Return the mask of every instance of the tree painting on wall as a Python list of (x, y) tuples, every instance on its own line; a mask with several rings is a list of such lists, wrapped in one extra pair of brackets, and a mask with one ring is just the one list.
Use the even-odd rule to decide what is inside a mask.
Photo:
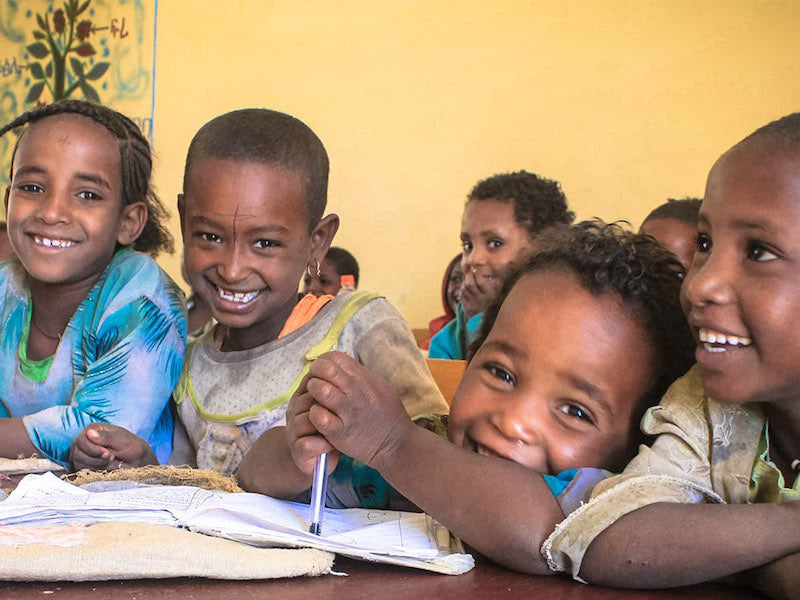
[[(130, 117), (152, 143), (157, 9), (157, 0), (0, 0), (0, 124), (7, 123), (30, 108), (66, 98), (80, 99), (108, 105)], [(15, 136), (10, 134), (0, 138), (0, 189), (7, 185), (11, 155), (16, 141)]]
[(97, 53), (89, 37), (95, 29), (91, 19), (84, 18), (92, 0), (87, 0), (81, 4), (76, 0), (67, 0), (62, 6), (52, 12), (52, 24), (48, 13), (36, 13), (36, 21), (39, 28), (31, 33), (36, 41), (28, 45), (26, 49), (34, 60), (29, 60), (27, 64), (34, 82), (29, 89), (24, 102), (29, 103), (39, 102), (46, 88), (49, 92), (49, 100), (55, 101), (71, 97), (77, 91), (81, 92), (84, 99), (94, 102), (100, 102), (99, 94), (93, 84), (104, 76), (110, 65), (108, 61), (95, 62), (92, 66), (88, 59)]

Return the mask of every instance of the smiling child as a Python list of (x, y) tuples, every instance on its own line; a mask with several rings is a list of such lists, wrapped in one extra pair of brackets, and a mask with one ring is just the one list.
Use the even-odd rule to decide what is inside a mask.
[[(324, 215), (327, 200), (328, 156), (322, 143), (310, 128), (291, 115), (264, 109), (242, 109), (213, 118), (196, 133), (189, 147), (184, 174), (184, 191), (178, 199), (185, 250), (184, 263), (191, 288), (207, 302), (217, 323), (189, 345), (184, 371), (172, 397), (189, 440), (177, 440), (172, 463), (192, 464), (228, 475), (234, 473), (253, 442), (266, 430), (283, 422), (288, 401), (316, 357), (334, 347), (349, 354), (361, 364), (388, 380), (410, 415), (447, 408), (405, 321), (391, 304), (376, 294), (357, 292), (298, 299), (297, 286), (303, 273), (317, 273), (340, 222), (335, 214)], [(118, 428), (95, 425), (79, 437), (74, 452), (76, 466), (98, 468), (156, 463), (146, 443)]]
[(132, 120), (108, 108), (70, 99), (27, 112), (1, 130), (0, 134), (25, 125), (12, 157), (10, 185), (5, 194), (10, 241), (18, 258), (0, 265), (0, 457), (39, 454), (67, 466), (70, 445), (82, 429), (92, 422), (117, 423), (145, 438), (159, 457), (166, 460), (171, 451), (172, 419), (167, 401), (181, 371), (185, 348), (186, 320), (181, 291), (144, 252), (154, 255), (173, 244), (161, 221), (166, 213), (149, 185), (152, 166), (149, 144)]
[(463, 277), (455, 318), (431, 338), (428, 357), (442, 359), (465, 359), (469, 345), (475, 338), (480, 327), (482, 314), (496, 297), (509, 270), (530, 251), (532, 242), (539, 233), (550, 226), (572, 223), (575, 214), (568, 210), (566, 198), (558, 182), (524, 171), (495, 175), (481, 181), (471, 190), (463, 214), (461, 228), (462, 258), (461, 262)]
[(441, 436), (442, 415), (430, 415), (419, 428), (407, 417), (390, 386), (340, 352), (319, 357), (289, 405), (286, 428), (269, 430), (254, 446), (238, 477), (244, 488), (280, 497), (305, 498), (317, 455), (328, 450), (333, 470), (328, 487), (328, 506), (401, 507), (404, 499), (433, 516), (467, 543), (502, 564), (528, 572), (545, 574), (549, 571), (539, 551), (540, 543), (563, 517), (580, 504), (607, 469), (619, 469), (636, 450), (639, 417), (690, 364), (693, 344), (677, 299), (682, 268), (675, 258), (651, 239), (617, 227), (591, 222), (542, 234), (532, 257), (510, 276), (496, 302), (487, 310), (480, 343), (453, 399), (449, 420), (449, 442)]
[(745, 580), (782, 597), (796, 597), (800, 557), (800, 327), (797, 323), (800, 301), (800, 112), (764, 126), (724, 153), (710, 171), (698, 223), (698, 249), (682, 290), (684, 309), (697, 342), (697, 366), (672, 386), (659, 406), (650, 410), (643, 420), (644, 430), (658, 436), (652, 448), (644, 448), (619, 477), (603, 482), (594, 492), (595, 498), (566, 521), (545, 545), (553, 566), (591, 582), (629, 587), (664, 587), (694, 583), (745, 572)]

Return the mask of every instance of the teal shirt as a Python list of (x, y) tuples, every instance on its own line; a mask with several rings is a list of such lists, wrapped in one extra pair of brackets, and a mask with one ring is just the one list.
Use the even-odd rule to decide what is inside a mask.
[(439, 359), (465, 360), (472, 342), (477, 338), (483, 318), (483, 313), (477, 314), (467, 321), (463, 308), (459, 305), (456, 312), (456, 317), (430, 339), (428, 358)]
[(33, 445), (45, 456), (68, 467), (69, 448), (79, 432), (91, 422), (107, 422), (122, 426), (148, 441), (161, 462), (166, 462), (170, 456), (173, 422), (169, 407), (170, 394), (181, 372), (185, 350), (186, 316), (182, 292), (149, 256), (130, 250), (120, 250), (114, 257), (71, 319), (52, 358), (36, 363), (26, 360), (30, 313), (30, 301), (25, 270), (17, 259), (0, 264), (0, 403), (0, 417), (21, 417)]

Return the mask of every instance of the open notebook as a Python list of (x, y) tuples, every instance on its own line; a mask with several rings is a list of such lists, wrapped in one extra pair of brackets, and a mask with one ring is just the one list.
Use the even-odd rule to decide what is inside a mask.
[(8, 498), (0, 503), (0, 525), (56, 525), (68, 523), (91, 523), (122, 521), (169, 525), (258, 546), (283, 547), (312, 547), (359, 559), (414, 567), (447, 574), (461, 574), (474, 566), (473, 556), (464, 553), (460, 543), (446, 529), (424, 513), (362, 509), (326, 510), (321, 537), (308, 533), (308, 506), (257, 494), (216, 492), (189, 486), (148, 485), (117, 482), (120, 489), (109, 491), (88, 491), (61, 480), (51, 473), (25, 476)]

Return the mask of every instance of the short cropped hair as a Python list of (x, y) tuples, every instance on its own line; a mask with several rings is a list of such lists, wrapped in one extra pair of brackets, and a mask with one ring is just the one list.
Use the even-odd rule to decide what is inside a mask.
[(644, 220), (643, 223), (657, 219), (673, 219), (693, 226), (697, 225), (699, 217), (699, 212), (702, 200), (698, 198), (687, 197), (680, 199), (674, 199), (670, 198), (666, 203), (660, 205), (651, 211)]
[(772, 138), (778, 145), (795, 150), (800, 142), (800, 112), (796, 112), (785, 116), (775, 120), (759, 128), (734, 146), (735, 148), (755, 139), (764, 138)]
[[(120, 156), (122, 205), (143, 202), (147, 207), (148, 217), (141, 234), (130, 246), (134, 249), (155, 256), (163, 250), (171, 254), (174, 250), (174, 241), (165, 224), (170, 216), (154, 191), (151, 183), (152, 165), (152, 157), (149, 143), (135, 123), (124, 115), (108, 107), (80, 100), (66, 99), (51, 104), (38, 107), (23, 114), (0, 129), (0, 136), (20, 126), (31, 124), (48, 117), (66, 114), (74, 114), (87, 117), (105, 128), (117, 141)], [(13, 165), (19, 143), (24, 135), (24, 130), (15, 146), (12, 156), (10, 179), (13, 175)]]
[(541, 271), (563, 271), (576, 275), (584, 288), (595, 296), (611, 293), (621, 298), (623, 305), (647, 333), (654, 347), (655, 373), (652, 386), (639, 401), (634, 417), (637, 425), (645, 409), (658, 403), (670, 384), (685, 373), (693, 365), (696, 345), (681, 308), (679, 296), (684, 268), (674, 255), (649, 236), (632, 232), (618, 223), (607, 223), (596, 220), (582, 222), (570, 227), (557, 227), (549, 229), (536, 239), (532, 255), (509, 275), (496, 299), (486, 311), (478, 338), (470, 349), (470, 356), (474, 354), (491, 331), (503, 302), (520, 278), (529, 273)]
[(330, 261), (333, 265), (337, 273), (340, 277), (343, 275), (353, 275), (355, 288), (358, 286), (359, 278), (359, 265), (355, 258), (350, 252), (343, 248), (339, 247), (330, 247), (324, 259)]
[(184, 170), (183, 191), (187, 191), (188, 179), (193, 165), (203, 159), (223, 159), (238, 162), (260, 163), (284, 168), (300, 177), (304, 190), (310, 230), (320, 221), (326, 207), (329, 166), (328, 155), (321, 141), (309, 127), (296, 118), (284, 113), (267, 109), (250, 108), (229, 112), (212, 119), (200, 128), (191, 141), (188, 151)]
[(477, 183), (468, 196), (468, 201), (495, 200), (513, 202), (515, 221), (526, 229), (531, 238), (550, 226), (561, 224), (570, 224), (574, 219), (574, 213), (568, 209), (566, 198), (558, 182), (523, 170), (523, 171), (494, 175)]

